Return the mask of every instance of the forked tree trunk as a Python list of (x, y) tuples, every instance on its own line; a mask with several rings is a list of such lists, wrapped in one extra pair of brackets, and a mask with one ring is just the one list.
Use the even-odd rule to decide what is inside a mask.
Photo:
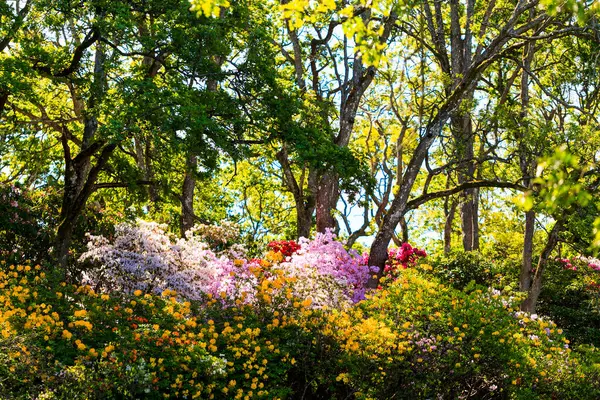
[[(79, 152), (75, 157), (71, 157), (71, 152), (66, 131), (62, 133), (61, 140), (65, 165), (64, 179), (65, 179), (59, 226), (56, 233), (54, 250), (59, 266), (65, 270), (68, 263), (69, 250), (75, 225), (90, 196), (94, 192), (99, 173), (105, 166), (117, 145), (113, 143), (108, 144), (95, 138), (98, 128), (98, 121), (96, 116), (91, 112), (84, 115), (83, 123), (84, 127), (81, 147)], [(105, 92), (106, 76), (104, 68), (105, 56), (102, 46), (97, 44), (94, 61), (94, 80), (92, 84), (90, 98), (87, 105), (88, 110), (93, 110), (100, 102)], [(92, 164), (93, 157), (100, 152), (95, 165)]]

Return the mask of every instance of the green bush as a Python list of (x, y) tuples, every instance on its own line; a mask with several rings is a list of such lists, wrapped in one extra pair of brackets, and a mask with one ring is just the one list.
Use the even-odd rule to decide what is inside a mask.
[(600, 280), (600, 271), (591, 270), (585, 263), (573, 261), (576, 269), (565, 269), (562, 262), (557, 261), (551, 261), (547, 268), (543, 287), (538, 302), (538, 312), (551, 318), (559, 324), (576, 344), (591, 344), (600, 347), (600, 288), (597, 284)]
[(478, 252), (474, 251), (469, 252), (461, 251), (454, 251), (447, 256), (443, 256), (433, 260), (431, 273), (438, 277), (442, 281), (458, 289), (463, 289), (473, 282), (478, 285), (490, 286), (494, 284), (500, 270), (495, 264), (487, 259)]

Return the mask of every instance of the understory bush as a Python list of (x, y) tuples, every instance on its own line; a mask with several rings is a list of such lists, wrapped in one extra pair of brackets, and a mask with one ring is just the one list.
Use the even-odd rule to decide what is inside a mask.
[(463, 289), (472, 282), (479, 285), (488, 286), (494, 284), (497, 275), (501, 272), (494, 262), (487, 259), (481, 253), (474, 251), (467, 252), (465, 251), (452, 251), (449, 255), (440, 257), (436, 259), (432, 262), (433, 267), (431, 273), (439, 278), (443, 281), (459, 289)]
[(583, 257), (574, 257), (570, 259), (564, 258), (555, 260), (549, 263), (545, 280), (539, 300), (539, 312), (549, 316), (563, 327), (569, 336), (576, 344), (592, 344), (600, 348), (600, 260)]
[(297, 280), (272, 264), (259, 262), (250, 272), (256, 281), (253, 302), (247, 302), (243, 294), (208, 294), (191, 302), (169, 288), (160, 293), (145, 293), (139, 289), (129, 293), (95, 291), (89, 286), (71, 285), (54, 279), (49, 270), (27, 265), (3, 265), (0, 274), (0, 397), (5, 399), (188, 398), (242, 399), (259, 398), (367, 399), (414, 398), (570, 398), (593, 399), (599, 397), (597, 355), (592, 347), (582, 357), (570, 349), (568, 340), (554, 323), (541, 317), (516, 312), (519, 299), (473, 285), (460, 292), (412, 268), (400, 269), (393, 282), (384, 281), (380, 290), (366, 294), (368, 298), (349, 308), (316, 307), (311, 298), (298, 297), (294, 285)]

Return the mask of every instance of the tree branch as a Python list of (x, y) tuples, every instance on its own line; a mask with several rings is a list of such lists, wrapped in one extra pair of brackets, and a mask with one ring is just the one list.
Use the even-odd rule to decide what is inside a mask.
[(487, 187), (490, 188), (504, 188), (516, 190), (524, 192), (529, 189), (519, 184), (509, 182), (493, 181), (482, 180), (480, 181), (470, 181), (456, 186), (452, 188), (436, 192), (426, 193), (412, 200), (407, 203), (405, 213), (418, 207), (427, 202), (435, 199), (449, 196), (463, 191), (467, 189)]

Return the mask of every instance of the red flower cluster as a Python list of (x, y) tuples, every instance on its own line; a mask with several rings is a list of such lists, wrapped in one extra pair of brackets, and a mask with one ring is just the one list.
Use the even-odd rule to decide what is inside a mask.
[(268, 246), (269, 249), (275, 252), (280, 252), (286, 257), (290, 256), (299, 250), (301, 247), (299, 244), (292, 240), (287, 241), (284, 240), (280, 241), (274, 241), (269, 243)]
[(408, 243), (404, 243), (398, 248), (390, 249), (387, 263), (384, 269), (384, 273), (386, 273), (388, 278), (392, 278), (392, 274), (400, 268), (404, 269), (415, 266), (420, 258), (423, 258), (427, 256), (426, 251), (413, 247)]
[(388, 261), (391, 267), (395, 267), (402, 266), (403, 269), (416, 265), (419, 258), (423, 258), (427, 256), (426, 251), (416, 248), (412, 247), (409, 243), (403, 243), (401, 247), (389, 250), (389, 256)]

